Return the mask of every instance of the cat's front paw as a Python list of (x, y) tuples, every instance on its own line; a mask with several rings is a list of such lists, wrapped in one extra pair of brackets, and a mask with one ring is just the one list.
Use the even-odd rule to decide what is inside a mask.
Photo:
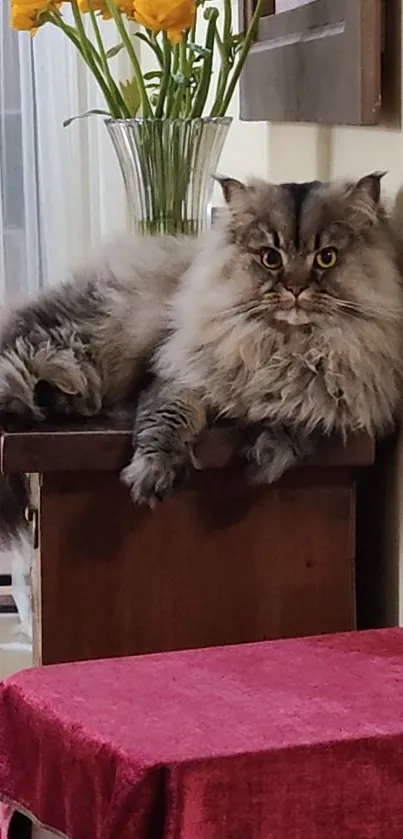
[(129, 488), (133, 500), (139, 504), (147, 504), (153, 508), (158, 501), (162, 501), (174, 491), (178, 489), (186, 479), (189, 469), (188, 460), (184, 452), (165, 452), (145, 453), (139, 448), (135, 452), (131, 461), (121, 474), (122, 481)]
[(27, 428), (44, 419), (43, 411), (34, 401), (34, 381), (24, 365), (18, 358), (12, 359), (6, 356), (0, 356), (0, 428), (5, 429)]
[(247, 471), (248, 478), (250, 482), (256, 485), (263, 484), (272, 484), (281, 478), (283, 474), (295, 464), (298, 459), (288, 439), (281, 435), (276, 435), (275, 433), (263, 432), (256, 439), (253, 444), (246, 449), (244, 453), (249, 463)]
[(267, 459), (264, 463), (259, 464), (252, 458), (248, 458), (250, 462), (247, 471), (247, 476), (249, 483), (255, 485), (272, 484), (279, 480), (282, 476), (289, 468), (288, 464), (285, 465), (282, 457), (273, 456), (271, 460)]

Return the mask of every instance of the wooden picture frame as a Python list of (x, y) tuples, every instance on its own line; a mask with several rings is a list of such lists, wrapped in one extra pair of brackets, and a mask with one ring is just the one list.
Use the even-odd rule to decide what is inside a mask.
[[(299, 6), (286, 11), (276, 12), (275, 0), (266, 0), (257, 38), (246, 62), (240, 85), (240, 117), (245, 120), (301, 121), (328, 124), (373, 125), (379, 122), (381, 103), (382, 10), (384, 0), (311, 0), (299, 0)], [(246, 25), (253, 11), (254, 0), (240, 0), (240, 15)], [(280, 0), (282, 8), (292, 0)]]

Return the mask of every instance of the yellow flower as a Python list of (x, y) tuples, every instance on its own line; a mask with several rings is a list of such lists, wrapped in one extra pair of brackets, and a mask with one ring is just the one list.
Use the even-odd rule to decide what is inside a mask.
[(44, 4), (37, 0), (28, 3), (23, 0), (20, 0), (20, 2), (11, 4), (11, 25), (14, 29), (21, 30), (35, 30), (40, 24), (40, 16), (44, 9)]
[(27, 10), (23, 7), (13, 4), (11, 8), (11, 26), (17, 30), (31, 30), (36, 28), (36, 7), (31, 10)]
[[(89, 12), (91, 6), (94, 12), (99, 12), (104, 20), (109, 20), (112, 16), (109, 10), (106, 0), (78, 0), (78, 6), (81, 13), (84, 14)], [(119, 11), (126, 14), (129, 17), (133, 17), (133, 0), (114, 0), (114, 4)]]
[(50, 10), (53, 10), (60, 7), (61, 2), (53, 2), (53, 0), (17, 0), (11, 4), (11, 25), (14, 29), (21, 30), (27, 30), (34, 34), (37, 28), (45, 22), (45, 13)]
[(196, 6), (194, 0), (134, 0), (134, 18), (136, 22), (153, 31), (157, 32), (162, 30), (167, 32), (168, 38), (174, 43), (178, 43), (182, 38), (182, 33), (192, 27), (195, 18), (196, 10)]
[(133, 0), (117, 0), (117, 6), (120, 12), (126, 14), (129, 18), (134, 19), (134, 4)]
[(90, 12), (90, 5), (94, 12), (99, 12), (102, 14), (102, 18), (106, 20), (112, 18), (108, 8), (107, 3), (103, 0), (91, 0), (91, 4), (89, 0), (78, 0), (78, 5), (79, 9), (82, 14)]

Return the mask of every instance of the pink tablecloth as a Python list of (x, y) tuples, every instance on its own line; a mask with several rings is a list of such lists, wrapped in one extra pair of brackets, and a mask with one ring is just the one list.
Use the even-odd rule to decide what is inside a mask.
[(39, 821), (74, 839), (403, 839), (403, 631), (393, 630), (269, 643), (50, 667), (25, 672), (10, 679), (0, 687), (0, 795), (34, 815)]

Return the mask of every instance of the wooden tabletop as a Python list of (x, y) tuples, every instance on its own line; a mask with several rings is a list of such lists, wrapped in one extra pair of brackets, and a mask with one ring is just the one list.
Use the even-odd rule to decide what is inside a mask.
[[(129, 462), (132, 450), (131, 419), (126, 416), (101, 418), (78, 422), (73, 425), (42, 425), (25, 432), (4, 432), (1, 438), (1, 471), (6, 472), (16, 472), (39, 473), (61, 471), (117, 471)], [(354, 467), (367, 466), (373, 462), (375, 454), (375, 442), (367, 435), (362, 433), (350, 437), (346, 444), (335, 438), (324, 440), (314, 457), (310, 459), (309, 465)], [(205, 433), (198, 446), (196, 453), (204, 468), (219, 468), (234, 460), (241, 441), (241, 433), (233, 429), (218, 428)]]

